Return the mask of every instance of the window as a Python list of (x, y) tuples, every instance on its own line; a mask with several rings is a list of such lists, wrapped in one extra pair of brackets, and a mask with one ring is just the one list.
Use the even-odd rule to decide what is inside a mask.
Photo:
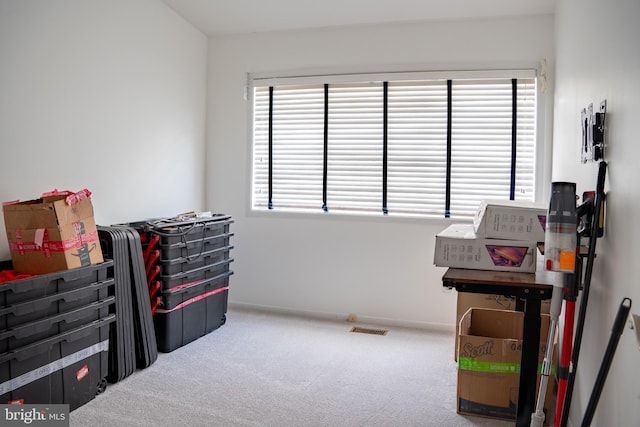
[(436, 217), (472, 217), (481, 199), (501, 199), (534, 200), (536, 136), (536, 83), (534, 71), (480, 72), (451, 73), (452, 77), (407, 73), (384, 76), (330, 76), (309, 78), (253, 79), (253, 174), (252, 209), (263, 210), (332, 213), (338, 212), (389, 215), (412, 215)]

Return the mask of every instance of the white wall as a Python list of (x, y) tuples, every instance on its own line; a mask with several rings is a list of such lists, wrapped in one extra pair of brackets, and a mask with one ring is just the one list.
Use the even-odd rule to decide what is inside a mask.
[[(49, 1), (29, 0), (0, 0), (0, 139), (2, 158), (0, 170), (0, 201), (37, 198), (42, 192), (54, 189), (78, 190), (85, 187), (92, 191), (96, 220), (103, 225), (204, 209), (204, 174), (207, 38), (158, 0), (116, 0), (102, 1), (66, 0)], [(9, 259), (5, 231), (0, 234), (0, 259)]]
[[(534, 65), (545, 57), (553, 71), (553, 18), (548, 16), (523, 19), (451, 22), (425, 25), (379, 26), (246, 35), (210, 39), (207, 174), (207, 197), (208, 209), (233, 215), (235, 236), (233, 289), (229, 296), (232, 303), (341, 316), (353, 313), (370, 320), (425, 326), (441, 326), (452, 330), (455, 322), (455, 292), (445, 293), (440, 279), (445, 269), (432, 266), (435, 234), (449, 225), (447, 220), (404, 220), (384, 218), (326, 217), (308, 215), (252, 214), (249, 210), (250, 170), (251, 157), (249, 109), (242, 96), (248, 73), (300, 70), (321, 70), (376, 71), (391, 69), (427, 69), (483, 67), (506, 67), (525, 64)], [(546, 143), (550, 142), (550, 117), (546, 117), (549, 123), (541, 131)], [(551, 91), (540, 96), (551, 112)], [(550, 150), (541, 157), (549, 158)]]
[[(578, 160), (581, 133), (579, 112), (590, 103), (598, 105), (603, 99), (607, 99), (606, 136), (608, 143), (605, 156), (608, 162), (605, 237), (599, 240), (587, 312), (585, 328), (571, 413), (572, 425), (578, 425), (584, 413), (609, 337), (616, 312), (623, 298), (629, 296), (633, 301), (632, 313), (640, 314), (640, 265), (637, 261), (640, 230), (636, 223), (640, 213), (640, 170), (637, 165), (640, 152), (638, 129), (638, 103), (640, 99), (640, 46), (640, 3), (636, 0), (559, 0), (556, 15), (556, 79), (553, 166), (553, 180), (577, 181), (579, 194), (585, 190), (594, 189), (597, 172), (595, 165), (581, 165)], [(636, 426), (640, 419), (640, 352), (633, 332), (627, 328), (622, 335), (592, 425), (621, 426)]]

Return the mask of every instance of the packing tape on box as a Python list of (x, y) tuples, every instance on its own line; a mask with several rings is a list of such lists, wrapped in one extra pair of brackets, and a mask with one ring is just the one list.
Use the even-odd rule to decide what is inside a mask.
[(59, 196), (65, 196), (65, 203), (70, 206), (79, 202), (82, 200), (90, 198), (92, 192), (85, 188), (77, 192), (73, 192), (68, 190), (58, 191), (60, 190), (55, 189), (49, 192), (46, 192), (41, 195), (42, 198), (46, 197)]
[(98, 241), (98, 235), (97, 231), (74, 236), (73, 238), (70, 238), (63, 241), (49, 241), (46, 237), (46, 232), (41, 235), (42, 241), (24, 242), (21, 239), (22, 234), (20, 229), (15, 231), (16, 241), (9, 243), (10, 249), (24, 255), (24, 252), (38, 252), (42, 251), (49, 252), (62, 252), (80, 247), (84, 244), (90, 243)]
[(62, 358), (23, 374), (17, 377), (0, 384), (0, 395), (10, 392), (32, 382), (45, 377), (55, 372), (98, 353), (109, 350), (109, 339), (103, 341), (71, 354)]
[(225, 287), (219, 288), (202, 294), (185, 301), (173, 308), (168, 310), (166, 309), (156, 309), (156, 313), (166, 314), (183, 308), (191, 304), (204, 299), (208, 297), (228, 290), (230, 288), (227, 286)]

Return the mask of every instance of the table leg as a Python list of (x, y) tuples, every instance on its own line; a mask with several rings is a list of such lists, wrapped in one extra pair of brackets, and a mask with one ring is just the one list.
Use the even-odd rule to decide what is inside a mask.
[(535, 410), (537, 372), (539, 351), (541, 319), (540, 313), (541, 307), (541, 300), (530, 299), (526, 301), (524, 316), (521, 363), (519, 392), (516, 423), (517, 427), (530, 427), (531, 415)]

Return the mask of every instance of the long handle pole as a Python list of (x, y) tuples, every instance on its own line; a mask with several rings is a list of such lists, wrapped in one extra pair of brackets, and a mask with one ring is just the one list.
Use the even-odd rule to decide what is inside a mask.
[(566, 276), (561, 273), (557, 273), (561, 282), (559, 286), (554, 286), (552, 296), (550, 312), (550, 322), (546, 348), (541, 371), (541, 378), (538, 393), (536, 410), (531, 416), (531, 420), (530, 427), (542, 427), (545, 419), (544, 408), (544, 404), (546, 395), (547, 385), (551, 370), (552, 363), (557, 322), (560, 314), (563, 298), (562, 276)]
[(581, 426), (586, 427), (590, 426), (610, 367), (620, 338), (623, 332), (628, 315), (631, 307), (632, 301), (628, 298), (624, 298), (620, 305), (616, 316), (607, 348), (586, 410)]

